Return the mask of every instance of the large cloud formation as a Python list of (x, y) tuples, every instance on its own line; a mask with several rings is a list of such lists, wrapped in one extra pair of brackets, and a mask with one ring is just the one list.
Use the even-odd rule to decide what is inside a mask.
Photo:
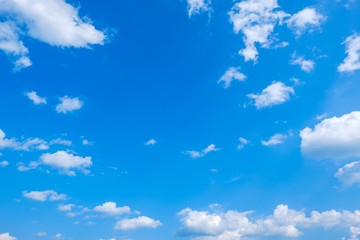
[(315, 126), (314, 129), (307, 127), (300, 132), (300, 136), (302, 140), (301, 145), (301, 150), (304, 155), (310, 158), (321, 160), (322, 159), (344, 159), (354, 157), (360, 157), (360, 111), (355, 111), (349, 114), (346, 114), (340, 117), (335, 117), (323, 120), (323, 121)]

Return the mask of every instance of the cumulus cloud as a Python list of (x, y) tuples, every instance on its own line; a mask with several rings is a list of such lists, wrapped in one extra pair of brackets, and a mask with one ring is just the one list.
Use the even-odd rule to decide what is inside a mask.
[(50, 153), (46, 153), (42, 155), (41, 156), (39, 162), (37, 162), (37, 165), (46, 165), (59, 170), (61, 174), (65, 174), (67, 175), (74, 176), (76, 175), (74, 170), (78, 170), (86, 174), (90, 173), (89, 172), (88, 168), (91, 167), (92, 163), (91, 157), (86, 157), (74, 156), (73, 154), (63, 151), (58, 151), (52, 154)]
[(38, 96), (36, 92), (34, 91), (30, 92), (26, 92), (25, 95), (36, 105), (45, 104), (47, 103), (46, 98), (45, 98)]
[(48, 201), (54, 201), (65, 200), (67, 199), (67, 195), (63, 194), (59, 194), (53, 190), (48, 190), (44, 191), (33, 191), (29, 192), (25, 191), (23, 192), (23, 196), (27, 198), (35, 201), (39, 201), (43, 202)]
[(201, 157), (203, 157), (209, 153), (214, 151), (218, 151), (222, 149), (220, 148), (215, 148), (217, 147), (213, 144), (211, 144), (206, 148), (201, 151), (202, 152), (194, 151), (185, 151), (185, 154), (189, 155), (190, 157), (195, 159)]
[(209, 11), (211, 10), (210, 3), (211, 5), (211, 0), (187, 0), (188, 8), (187, 6), (189, 17), (190, 17), (195, 14), (201, 13), (202, 12)]
[(300, 132), (301, 142), (301, 151), (307, 157), (319, 160), (324, 159), (344, 159), (354, 157), (360, 157), (360, 111), (355, 111), (349, 114), (346, 114), (340, 117), (336, 117), (325, 119), (314, 127), (314, 129), (307, 127)]
[(227, 69), (223, 76), (219, 79), (217, 83), (219, 84), (223, 83), (224, 88), (226, 88), (230, 87), (232, 81), (236, 80), (239, 81), (243, 81), (247, 78), (246, 77), (243, 73), (239, 72), (240, 68), (241, 67), (231, 67)]
[(56, 106), (56, 110), (58, 113), (62, 113), (67, 114), (65, 113), (76, 111), (74, 110), (79, 110), (83, 105), (84, 104), (78, 97), (72, 98), (66, 96), (58, 99), (62, 102)]
[(335, 176), (337, 178), (345, 185), (351, 185), (356, 183), (360, 183), (360, 163), (359, 161), (355, 161), (355, 162), (350, 163), (339, 169)]
[(244, 0), (246, 1), (236, 2), (229, 13), (231, 21), (233, 24), (234, 31), (237, 35), (240, 31), (243, 34), (244, 38), (243, 38), (246, 48), (238, 52), (245, 57), (245, 61), (251, 60), (256, 62), (258, 53), (256, 43), (263, 47), (269, 47), (277, 40), (272, 35), (274, 29), (277, 24), (282, 24), (283, 19), (289, 15), (282, 11), (275, 10), (279, 7), (277, 0)]
[(92, 24), (89, 18), (81, 18), (78, 13), (78, 9), (67, 3), (63, 0), (20, 0), (16, 1), (10, 0), (0, 0), (0, 13), (5, 21), (0, 23), (0, 48), (8, 55), (12, 58), (15, 65), (15, 70), (30, 66), (31, 62), (28, 56), (28, 50), (19, 38), (20, 34), (25, 37), (25, 36), (39, 40), (53, 46), (64, 47), (83, 47), (88, 48), (92, 45), (97, 44), (103, 44), (106, 37), (104, 32), (97, 30)]
[(126, 206), (121, 207), (117, 207), (116, 203), (114, 202), (107, 202), (102, 205), (94, 207), (94, 211), (102, 213), (107, 215), (114, 216), (118, 215), (122, 215), (126, 213), (130, 213), (131, 211), (130, 207)]
[(115, 224), (115, 229), (120, 230), (131, 230), (141, 228), (158, 228), (156, 227), (162, 226), (162, 224), (159, 220), (155, 220), (145, 216), (141, 216), (137, 218), (127, 219), (123, 219), (119, 221)]
[(307, 72), (308, 73), (312, 71), (314, 69), (315, 63), (313, 60), (307, 60), (302, 56), (296, 56), (296, 53), (294, 53), (290, 62), (290, 64), (295, 65), (299, 65), (303, 71)]
[(26, 140), (20, 141), (19, 141), (15, 138), (6, 138), (6, 135), (4, 131), (0, 129), (0, 149), (11, 148), (9, 149), (28, 151), (33, 149), (42, 150), (47, 150), (49, 147), (47, 142), (41, 139), (37, 138), (27, 138)]
[(289, 136), (280, 134), (276, 134), (273, 136), (267, 141), (262, 140), (262, 145), (267, 146), (276, 145), (284, 143), (284, 140)]
[(303, 34), (305, 31), (309, 30), (311, 31), (315, 28), (319, 28), (322, 23), (327, 19), (315, 9), (313, 8), (306, 8), (291, 16), (286, 22), (289, 28), (294, 30), (298, 36), (299, 35)]
[(360, 69), (360, 36), (356, 33), (354, 33), (354, 34), (348, 37), (343, 44), (345, 44), (347, 57), (345, 58), (343, 63), (338, 67), (338, 71), (341, 72), (352, 72), (356, 70)]
[(254, 105), (259, 109), (267, 107), (270, 107), (274, 105), (279, 105), (289, 100), (290, 98), (290, 94), (295, 94), (293, 87), (286, 86), (284, 83), (280, 82), (273, 82), (271, 85), (266, 88), (259, 94), (248, 94), (247, 97), (254, 100)]
[(151, 139), (144, 144), (146, 145), (153, 145), (157, 143), (158, 142), (154, 139)]
[(333, 210), (321, 212), (316, 211), (312, 211), (309, 217), (302, 211), (291, 209), (286, 205), (278, 205), (271, 216), (263, 218), (250, 218), (251, 212), (242, 212), (232, 211), (212, 213), (208, 211), (198, 211), (187, 208), (179, 212), (180, 220), (183, 226), (179, 231), (179, 235), (189, 237), (195, 240), (235, 240), (248, 239), (252, 237), (264, 238), (265, 237), (282, 237), (291, 238), (298, 237), (303, 234), (300, 229), (322, 227), (327, 229), (333, 227), (343, 227), (347, 228), (360, 223), (360, 211), (351, 212), (345, 211), (340, 212)]
[(7, 161), (1, 161), (0, 163), (0, 167), (5, 167), (9, 165), (9, 162)]
[(12, 236), (8, 233), (2, 233), (4, 234), (0, 234), (0, 240), (15, 240), (18, 239)]

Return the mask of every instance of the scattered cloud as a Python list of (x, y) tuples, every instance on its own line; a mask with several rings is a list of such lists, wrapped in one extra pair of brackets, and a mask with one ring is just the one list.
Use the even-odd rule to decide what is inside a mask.
[(231, 67), (227, 69), (223, 76), (219, 79), (217, 83), (219, 84), (223, 83), (223, 87), (226, 88), (230, 87), (232, 81), (236, 80), (239, 81), (243, 81), (247, 78), (246, 77), (243, 73), (239, 72), (240, 68), (241, 67)]
[(67, 96), (63, 97), (58, 99), (62, 102), (56, 106), (56, 111), (59, 113), (64, 113), (64, 114), (78, 110), (82, 107), (84, 103), (77, 97), (73, 98), (71, 98)]
[(115, 225), (115, 229), (120, 230), (131, 230), (141, 228), (156, 228), (160, 226), (162, 226), (162, 224), (159, 220), (155, 220), (145, 216), (140, 216), (140, 217), (129, 219), (125, 219), (118, 221)]
[(9, 162), (7, 161), (1, 161), (0, 163), (0, 167), (5, 167), (9, 165)]
[(301, 150), (304, 155), (310, 158), (321, 160), (322, 159), (344, 159), (352, 157), (360, 157), (360, 111), (355, 111), (349, 114), (346, 114), (340, 117), (336, 117), (325, 119), (314, 127), (314, 129), (307, 127), (300, 132), (301, 142)]
[(240, 144), (238, 144), (237, 149), (239, 149), (239, 150), (244, 148), (245, 146), (246, 145), (250, 143), (251, 142), (246, 139), (241, 137), (239, 138)]
[(0, 240), (15, 240), (18, 238), (13, 237), (8, 233), (2, 233), (4, 234), (0, 234)]
[(253, 99), (255, 103), (253, 104), (259, 109), (276, 105), (279, 105), (289, 100), (290, 100), (290, 94), (295, 94), (293, 87), (286, 86), (284, 83), (280, 82), (273, 82), (271, 85), (266, 88), (259, 94), (247, 94), (248, 98)]
[(97, 30), (92, 24), (89, 18), (81, 18), (78, 13), (79, 9), (74, 7), (63, 0), (53, 0), (45, 1), (41, 0), (23, 1), (3, 0), (0, 6), (0, 10), (3, 14), (4, 22), (0, 22), (0, 49), (6, 53), (14, 64), (14, 70), (18, 70), (32, 65), (28, 55), (29, 52), (20, 39), (20, 36), (33, 38), (42, 41), (52, 46), (65, 47), (88, 48), (92, 45), (97, 44), (103, 45), (106, 37), (104, 32)]
[[(92, 164), (91, 157), (86, 157), (74, 156), (73, 154), (63, 151), (58, 151), (52, 154), (50, 153), (46, 153), (42, 155), (41, 156), (39, 162), (37, 162), (37, 165), (46, 165), (56, 169), (58, 169), (61, 174), (65, 174), (70, 176), (74, 176), (76, 175), (74, 170), (78, 170), (84, 173), (85, 174), (89, 174), (89, 170), (88, 169)], [(36, 168), (36, 163), (35, 166)]]
[(262, 140), (262, 145), (267, 146), (276, 145), (284, 143), (284, 140), (289, 136), (280, 134), (276, 134), (273, 136), (267, 141)]
[(358, 161), (357, 161), (345, 165), (345, 166), (339, 169), (335, 176), (337, 178), (345, 185), (352, 185), (356, 183), (360, 183), (360, 162)]
[(47, 102), (46, 98), (45, 98), (38, 96), (36, 92), (34, 91), (30, 92), (26, 92), (25, 95), (26, 96), (36, 105), (45, 104), (47, 104)]
[(211, 5), (211, 0), (187, 0), (188, 8), (187, 6), (189, 17), (190, 17), (195, 14), (197, 14), (203, 12), (209, 11), (211, 10), (210, 3)]
[(360, 36), (356, 33), (354, 33), (354, 34), (348, 37), (343, 44), (345, 44), (347, 57), (345, 58), (343, 63), (339, 65), (338, 70), (340, 72), (352, 72), (356, 70), (360, 69)]
[(314, 69), (315, 63), (313, 60), (305, 60), (303, 56), (298, 57), (297, 58), (296, 53), (294, 53), (290, 62), (290, 64), (295, 65), (299, 65), (303, 71), (307, 72), (308, 73), (312, 71)]
[(29, 192), (25, 191), (22, 193), (24, 197), (36, 201), (46, 202), (44, 201), (54, 201), (65, 200), (68, 198), (67, 195), (63, 194), (59, 194), (53, 190), (48, 190), (44, 191), (33, 191)]
[(153, 145), (157, 143), (158, 142), (154, 139), (151, 139), (144, 144), (146, 145)]
[(102, 213), (106, 215), (114, 216), (118, 215), (122, 215), (126, 213), (130, 213), (131, 211), (130, 207), (126, 206), (121, 207), (117, 207), (116, 203), (114, 202), (107, 202), (102, 205), (94, 207), (94, 211)]
[(264, 218), (250, 219), (251, 211), (245, 212), (230, 211), (224, 212), (217, 211), (214, 213), (207, 211), (198, 211), (187, 208), (179, 212), (180, 220), (183, 226), (178, 233), (181, 236), (185, 236), (195, 240), (216, 240), (220, 239), (229, 240), (235, 240), (248, 239), (252, 237), (259, 238), (269, 237), (282, 238), (280, 237), (291, 238), (298, 237), (303, 234), (300, 229), (322, 227), (326, 229), (334, 227), (339, 227), (348, 228), (355, 224), (360, 224), (360, 211), (353, 212), (347, 211), (340, 212), (333, 210), (321, 212), (313, 211), (309, 217), (302, 211), (298, 211), (293, 209), (289, 209), (287, 205), (278, 205), (271, 216)]
[(206, 148), (204, 149), (200, 152), (196, 151), (185, 151), (186, 154), (190, 156), (190, 157), (195, 159), (201, 157), (203, 157), (209, 153), (214, 151), (218, 151), (222, 149), (220, 148), (215, 148), (217, 147), (213, 144), (211, 144)]
[(303, 34), (307, 30), (311, 31), (316, 28), (319, 28), (321, 24), (325, 23), (326, 17), (321, 14), (314, 8), (306, 8), (293, 15), (287, 20), (286, 21), (287, 25), (290, 29), (294, 30), (297, 35), (299, 36)]
[(17, 150), (28, 151), (33, 149), (42, 150), (47, 150), (49, 147), (47, 142), (41, 139), (37, 138), (27, 138), (26, 140), (22, 141), (18, 141), (18, 140), (14, 138), (8, 139), (10, 138), (6, 138), (6, 136), (5, 132), (0, 129), (0, 149), (11, 148), (9, 149)]

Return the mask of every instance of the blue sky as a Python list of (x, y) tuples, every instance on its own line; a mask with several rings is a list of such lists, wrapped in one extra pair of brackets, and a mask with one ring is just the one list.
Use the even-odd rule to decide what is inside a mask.
[(294, 1), (272, 0), (186, 0), (124, 1), (0, 0), (0, 63), (2, 71), (0, 94), (0, 193), (0, 240), (26, 240), (57, 239), (80, 240), (173, 240), (326, 239), (356, 240), (360, 238), (360, 160), (360, 23), (359, 19), (360, 3), (356, 0), (314, 0)]

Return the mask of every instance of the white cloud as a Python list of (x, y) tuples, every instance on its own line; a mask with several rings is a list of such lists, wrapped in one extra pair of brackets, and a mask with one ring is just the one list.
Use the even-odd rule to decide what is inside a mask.
[(354, 34), (348, 37), (343, 44), (347, 45), (346, 46), (346, 51), (347, 57), (345, 58), (343, 63), (338, 67), (338, 71), (341, 72), (351, 72), (360, 69), (360, 36), (356, 33), (354, 33)]
[[(281, 25), (284, 18), (288, 16), (285, 12), (275, 10), (279, 7), (277, 1), (278, 0), (244, 0), (246, 1), (236, 2), (229, 13), (231, 22), (233, 23), (234, 32), (237, 33), (241, 32), (244, 36), (244, 41), (246, 48), (238, 52), (245, 57), (245, 61), (251, 60), (256, 62), (258, 53), (257, 48), (255, 44), (257, 43), (261, 45), (261, 47), (270, 47), (277, 40), (271, 36), (277, 23)], [(283, 46), (287, 44), (279, 44)]]
[(146, 145), (153, 145), (157, 143), (158, 142), (154, 139), (151, 139), (144, 144)]
[(11, 234), (8, 233), (2, 233), (4, 234), (0, 234), (0, 240), (15, 240), (18, 239), (9, 235)]
[(7, 161), (1, 161), (0, 163), (0, 167), (5, 167), (9, 165), (9, 162)]
[(327, 19), (323, 15), (319, 13), (316, 9), (312, 8), (306, 8), (291, 16), (286, 22), (289, 28), (294, 30), (298, 36), (299, 35), (303, 34), (306, 30), (314, 30), (312, 29), (317, 28)]
[(102, 213), (108, 215), (112, 216), (121, 215), (126, 213), (130, 213), (131, 211), (130, 207), (126, 206), (121, 207), (117, 207), (115, 202), (107, 202), (102, 205), (94, 207), (94, 211)]
[(322, 159), (344, 159), (352, 157), (360, 157), (360, 111), (355, 111), (349, 114), (346, 114), (340, 117), (336, 117), (325, 119), (314, 127), (314, 129), (307, 127), (300, 132), (300, 136), (302, 140), (301, 145), (301, 150), (304, 155), (310, 158), (321, 160)]
[(241, 67), (231, 67), (229, 68), (228, 68), (222, 77), (218, 80), (217, 84), (223, 83), (224, 88), (226, 88), (230, 87), (232, 81), (236, 80), (239, 81), (243, 81), (247, 78), (246, 77), (243, 73), (239, 72), (240, 68)]
[(358, 161), (357, 161), (345, 165), (345, 166), (339, 169), (335, 176), (337, 178), (346, 185), (351, 185), (356, 183), (360, 183), (360, 162)]
[(295, 94), (295, 92), (293, 88), (285, 85), (284, 83), (280, 82), (273, 82), (272, 84), (263, 90), (262, 90), (261, 94), (250, 94), (246, 95), (251, 99), (254, 99), (255, 103), (254, 105), (259, 109), (272, 106), (275, 105), (279, 105), (289, 100), (290, 98), (290, 94)]
[(46, 201), (54, 201), (65, 200), (67, 199), (67, 195), (63, 194), (59, 194), (53, 190), (47, 190), (45, 191), (33, 191), (29, 192), (25, 191), (22, 193), (24, 197), (25, 197), (32, 200), (45, 202)]
[(246, 139), (241, 137), (239, 139), (240, 143), (237, 147), (238, 150), (239, 148), (239, 150), (244, 148), (245, 146), (246, 145), (250, 143), (251, 142)]
[(130, 230), (140, 228), (156, 228), (160, 226), (162, 226), (162, 224), (160, 221), (149, 218), (145, 216), (141, 216), (137, 218), (127, 219), (123, 219), (119, 221), (115, 224), (115, 229), (120, 230)]
[(205, 11), (209, 11), (211, 10), (210, 3), (211, 5), (211, 0), (187, 0), (188, 8), (188, 13), (190, 18), (192, 15), (200, 13)]
[(298, 237), (303, 234), (299, 228), (309, 228), (322, 227), (326, 229), (333, 227), (343, 227), (347, 228), (360, 223), (360, 211), (351, 212), (347, 211), (338, 212), (334, 210), (322, 212), (312, 211), (309, 217), (302, 211), (289, 209), (287, 205), (278, 205), (271, 216), (252, 220), (249, 216), (252, 212), (242, 212), (232, 211), (211, 213), (208, 211), (196, 211), (188, 208), (183, 210), (179, 213), (180, 221), (183, 226), (178, 233), (183, 236), (188, 236), (192, 239), (197, 240), (235, 240), (248, 239), (253, 237), (258, 238), (270, 237), (281, 238), (281, 237), (290, 238)]
[(49, 147), (47, 142), (41, 139), (37, 138), (27, 138), (26, 140), (22, 141), (18, 141), (18, 140), (14, 138), (8, 139), (10, 138), (6, 138), (6, 136), (5, 132), (0, 129), (0, 149), (10, 148), (16, 150), (28, 151), (33, 149), (42, 150), (47, 150)]
[(65, 152), (66, 151), (56, 151), (58, 152), (52, 154), (48, 153), (41, 155), (40, 159), (38, 163), (39, 164), (50, 166), (56, 169), (59, 169), (60, 173), (65, 174), (72, 176), (76, 175), (74, 169), (79, 170), (88, 175), (89, 171), (90, 170), (86, 170), (92, 165), (91, 157), (86, 157), (74, 156), (73, 154)]
[(0, 48), (11, 57), (14, 58), (15, 70), (30, 66), (31, 62), (28, 56), (28, 50), (19, 39), (19, 34), (33, 38), (49, 44), (53, 46), (66, 47), (84, 47), (89, 48), (90, 45), (97, 44), (103, 44), (106, 37), (104, 32), (95, 29), (89, 18), (81, 18), (78, 14), (78, 9), (67, 3), (63, 0), (19, 0), (15, 1), (11, 0), (0, 0), (0, 13), (7, 21), (0, 23)]
[(45, 104), (47, 103), (46, 98), (45, 98), (38, 96), (36, 92), (34, 91), (30, 92), (25, 93), (26, 96), (31, 100), (32, 100), (35, 105)]
[(290, 62), (290, 64), (295, 65), (299, 65), (303, 71), (307, 72), (308, 73), (312, 71), (314, 69), (315, 63), (313, 60), (305, 60), (303, 56), (298, 57), (297, 58), (296, 53), (294, 53)]
[(60, 145), (71, 146), (72, 144), (72, 142), (68, 140), (60, 139), (62, 138), (59, 138), (51, 140), (49, 144), (52, 145), (56, 144)]
[(45, 232), (38, 232), (37, 235), (41, 237), (43, 237), (47, 235), (47, 233)]
[(82, 107), (84, 103), (81, 101), (80, 101), (78, 97), (72, 98), (66, 96), (58, 99), (62, 102), (56, 106), (56, 111), (59, 113), (63, 113), (65, 114), (73, 111), (78, 110)]
[(61, 211), (65, 211), (65, 212), (73, 210), (71, 209), (75, 207), (77, 207), (73, 204), (69, 204), (65, 205), (62, 204), (58, 206), (58, 210)]
[(276, 145), (284, 143), (284, 140), (289, 136), (280, 134), (276, 134), (273, 136), (267, 141), (262, 140), (262, 145), (267, 146)]
[(220, 148), (215, 148), (217, 147), (213, 144), (211, 144), (206, 148), (201, 151), (202, 152), (194, 151), (185, 151), (186, 154), (190, 156), (190, 157), (195, 159), (196, 158), (203, 157), (209, 153), (214, 151), (218, 151), (222, 149)]

